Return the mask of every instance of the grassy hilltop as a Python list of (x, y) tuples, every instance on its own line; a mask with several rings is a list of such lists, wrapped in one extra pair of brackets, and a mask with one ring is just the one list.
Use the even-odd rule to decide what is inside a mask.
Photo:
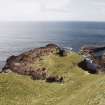
[(34, 65), (40, 67), (42, 66), (47, 67), (51, 75), (52, 74), (57, 74), (63, 76), (65, 81), (64, 84), (54, 83), (47, 83), (44, 81), (39, 80), (37, 81), (32, 80), (29, 76), (25, 76), (16, 74), (14, 73), (4, 74), (0, 74), (0, 105), (105, 105), (105, 75), (96, 75), (88, 74), (88, 73), (77, 66), (78, 62), (80, 62), (82, 58), (81, 56), (75, 53), (73, 53), (69, 55), (64, 57), (60, 57), (56, 55), (52, 55), (45, 57), (42, 58), (40, 62), (36, 65)]

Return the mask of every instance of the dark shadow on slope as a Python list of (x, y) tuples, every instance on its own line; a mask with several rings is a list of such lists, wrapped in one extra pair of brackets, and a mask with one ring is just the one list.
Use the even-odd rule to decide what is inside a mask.
[(77, 65), (85, 71), (87, 71), (92, 74), (97, 74), (97, 70), (93, 68), (93, 69), (88, 68), (86, 60), (84, 60), (82, 61)]

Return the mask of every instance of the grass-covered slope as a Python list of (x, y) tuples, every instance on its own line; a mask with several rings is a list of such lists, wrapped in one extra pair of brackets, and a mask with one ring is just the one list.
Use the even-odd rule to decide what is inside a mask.
[(57, 74), (64, 77), (65, 82), (64, 83), (64, 84), (51, 83), (47, 83), (44, 81), (36, 81), (32, 80), (29, 76), (24, 76), (15, 74), (15, 73), (4, 74), (0, 74), (0, 105), (105, 105), (105, 76), (103, 75), (95, 75), (89, 74), (86, 72), (80, 69), (77, 65), (78, 62), (82, 59), (81, 56), (78, 55), (74, 53), (73, 54), (63, 57), (55, 56), (43, 57), (41, 61), (36, 65), (34, 66), (42, 66), (47, 67), (50, 73), (53, 74)]

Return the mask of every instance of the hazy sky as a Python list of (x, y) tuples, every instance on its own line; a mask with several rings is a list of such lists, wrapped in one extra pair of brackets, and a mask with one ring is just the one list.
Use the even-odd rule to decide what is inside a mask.
[(38, 21), (36, 20), (43, 21), (55, 21), (60, 20), (58, 21), (64, 20), (68, 21), (69, 20), (92, 21), (105, 21), (105, 0), (0, 0), (0, 21)]

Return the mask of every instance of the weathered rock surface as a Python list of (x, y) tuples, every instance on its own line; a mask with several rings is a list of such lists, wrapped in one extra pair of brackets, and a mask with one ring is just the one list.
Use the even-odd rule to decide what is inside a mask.
[[(47, 56), (53, 54), (59, 54), (60, 50), (60, 47), (55, 44), (49, 44), (44, 47), (36, 48), (29, 51), (21, 54), (17, 56), (13, 56), (15, 55), (9, 57), (6, 62), (5, 66), (3, 67), (2, 72), (6, 72), (6, 70), (10, 69), (10, 70), (19, 74), (26, 75), (33, 75), (33, 78), (35, 78), (34, 74), (35, 75), (37, 74), (41, 76), (38, 77), (42, 78), (43, 76), (41, 75), (43, 74), (42, 72), (43, 70), (42, 71), (38, 70), (41, 71), (39, 72), (37, 70), (39, 69), (38, 68), (35, 68), (30, 65), (35, 64), (36, 64), (37, 60), (38, 62), (42, 56)], [(33, 71), (37, 71), (36, 73)], [(42, 74), (41, 74), (40, 73), (42, 73)]]
[(86, 54), (89, 53), (89, 54), (97, 52), (104, 50), (105, 50), (105, 44), (104, 46), (100, 46), (96, 45), (98, 46), (94, 45), (89, 46), (87, 45), (86, 47), (86, 45), (82, 47), (81, 48), (82, 53)]

